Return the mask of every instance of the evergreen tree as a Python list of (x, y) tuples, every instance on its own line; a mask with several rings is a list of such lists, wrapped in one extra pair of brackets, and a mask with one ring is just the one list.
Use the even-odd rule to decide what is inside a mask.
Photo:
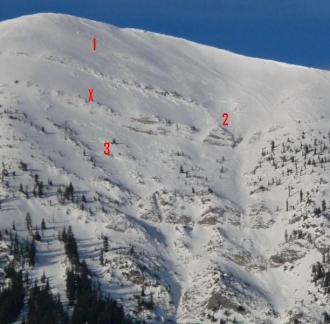
[(59, 200), (62, 199), (62, 191), (60, 187), (59, 187), (57, 191), (57, 197)]
[(74, 302), (76, 298), (76, 290), (75, 275), (73, 269), (67, 269), (66, 274), (66, 294), (69, 301), (69, 305), (72, 306), (74, 305)]
[(326, 312), (325, 312), (321, 315), (323, 315), (323, 320), (324, 324), (326, 324), (330, 323), (330, 317), (328, 313)]
[(68, 226), (67, 234), (68, 236), (72, 236), (73, 234), (71, 225)]
[(272, 139), (271, 144), (271, 151), (274, 152), (275, 147), (275, 143)]
[(38, 174), (35, 174), (34, 179), (35, 179), (35, 183), (37, 186), (39, 182), (39, 178)]
[(43, 285), (46, 281), (46, 276), (44, 271), (41, 277), (41, 283), (43, 283)]
[(41, 225), (41, 229), (44, 230), (46, 229), (46, 227), (44, 219), (42, 219)]
[(326, 210), (326, 204), (325, 200), (322, 200), (322, 211), (325, 212)]
[(29, 212), (27, 212), (25, 219), (26, 227), (29, 232), (31, 231), (32, 227), (32, 220), (31, 216)]
[(63, 226), (61, 237), (61, 239), (63, 242), (67, 242), (67, 235), (65, 226)]
[(33, 234), (33, 239), (39, 242), (41, 241), (41, 237), (37, 229), (34, 235)]
[(72, 184), (71, 181), (68, 188), (69, 190), (69, 198), (73, 199), (74, 189)]
[(102, 265), (104, 265), (104, 261), (103, 250), (101, 247), (100, 256), (100, 265), (104, 266)]
[(22, 161), (20, 161), (20, 167), (19, 168), (23, 171), (27, 171), (27, 163), (25, 163)]
[(29, 265), (32, 266), (36, 265), (35, 264), (36, 248), (34, 241), (32, 239), (32, 243), (31, 241), (28, 252)]
[(38, 188), (38, 197), (40, 197), (40, 198), (44, 196), (44, 191), (43, 193), (44, 186), (42, 180), (40, 183), (39, 181)]
[(109, 250), (109, 240), (107, 235), (106, 234), (103, 238), (103, 248), (104, 252), (108, 252)]

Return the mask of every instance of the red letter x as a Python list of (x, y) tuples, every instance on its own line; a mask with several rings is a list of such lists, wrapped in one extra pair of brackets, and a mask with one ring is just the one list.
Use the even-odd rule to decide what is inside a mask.
[(94, 89), (88, 89), (89, 93), (89, 100), (87, 101), (94, 101), (93, 98), (93, 93)]

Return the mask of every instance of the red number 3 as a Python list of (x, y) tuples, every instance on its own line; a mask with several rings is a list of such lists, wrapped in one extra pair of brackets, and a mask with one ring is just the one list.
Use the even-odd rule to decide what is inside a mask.
[(224, 119), (224, 120), (222, 125), (225, 126), (229, 126), (227, 122), (229, 116), (228, 113), (223, 113), (222, 116)]
[(110, 154), (110, 150), (111, 144), (109, 142), (105, 142), (104, 145), (105, 148), (104, 153), (105, 155), (109, 155)]

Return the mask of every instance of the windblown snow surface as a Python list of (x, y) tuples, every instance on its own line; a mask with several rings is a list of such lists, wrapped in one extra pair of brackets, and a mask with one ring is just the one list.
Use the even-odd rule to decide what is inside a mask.
[[(241, 323), (318, 323), (329, 306), (322, 287), (312, 282), (312, 264), (322, 261), (322, 252), (327, 251), (329, 242), (329, 162), (320, 163), (320, 158), (329, 159), (330, 83), (329, 72), (242, 56), (180, 39), (134, 29), (120, 29), (110, 25), (70, 16), (54, 14), (39, 14), (0, 22), (0, 149), (2, 164), (10, 173), (3, 176), (0, 189), (2, 207), (0, 211), (1, 229), (10, 228), (14, 220), (19, 237), (26, 238), (28, 234), (24, 221), (26, 212), (30, 212), (35, 227), (45, 218), (47, 228), (37, 246), (37, 264), (28, 271), (37, 279), (45, 271), (54, 293), (60, 293), (65, 304), (65, 272), (68, 265), (62, 244), (56, 238), (63, 226), (71, 225), (78, 242), (79, 256), (86, 261), (103, 292), (108, 293), (119, 302), (130, 315), (150, 323), (207, 323), (236, 320)], [(71, 182), (75, 190), (75, 202), (58, 203), (57, 189)], [(140, 296), (143, 284), (147, 300), (152, 294), (155, 309), (138, 312), (136, 296)], [(35, 174), (46, 184), (45, 197), (39, 198), (32, 195)], [(104, 254), (105, 264), (101, 267), (99, 259), (103, 235), (109, 235), (110, 251)], [(327, 208), (317, 217), (313, 211), (323, 200)], [(104, 155), (104, 142), (111, 142), (111, 155)], [(21, 183), (30, 193), (29, 200), (18, 190)], [(28, 164), (27, 173), (18, 169), (21, 160)], [(94, 102), (88, 102), (88, 89), (93, 89)], [(223, 126), (223, 113), (229, 113), (228, 126)], [(82, 193), (88, 201), (81, 210)], [(97, 50), (93, 51), (93, 38), (97, 38)], [(318, 164), (303, 165), (313, 158)], [(301, 235), (292, 235), (292, 230), (301, 231)], [(305, 158), (305, 145), (310, 146)]]

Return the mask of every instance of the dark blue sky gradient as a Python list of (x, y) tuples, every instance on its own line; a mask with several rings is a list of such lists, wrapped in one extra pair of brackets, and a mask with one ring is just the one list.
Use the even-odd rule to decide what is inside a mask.
[(0, 0), (0, 21), (24, 15), (42, 12), (64, 13), (113, 24), (119, 27), (131, 27), (184, 38), (196, 42), (228, 50), (240, 54), (330, 70), (330, 0), (319, 0), (315, 2), (308, 0), (281, 1), (273, 0), (68, 0), (64, 1), (26, 0)]

